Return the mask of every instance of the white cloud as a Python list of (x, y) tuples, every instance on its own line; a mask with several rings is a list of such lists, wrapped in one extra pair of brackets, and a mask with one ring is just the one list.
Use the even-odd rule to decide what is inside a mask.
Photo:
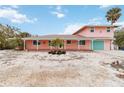
[(17, 5), (0, 5), (0, 8), (9, 8), (18, 9), (20, 7)]
[(102, 17), (96, 17), (98, 18), (93, 18), (88, 21), (97, 21), (102, 20)]
[(56, 9), (56, 10), (61, 11), (62, 7), (61, 9), (61, 6), (57, 6)]
[(76, 24), (71, 24), (66, 26), (64, 32), (62, 33), (58, 33), (61, 34), (72, 34), (83, 26), (84, 25), (78, 23)]
[(16, 9), (20, 7), (16, 5), (13, 5), (9, 6)]
[(96, 25), (97, 25), (101, 24), (101, 20), (104, 19), (101, 17), (99, 17), (90, 19), (89, 20), (87, 24), (91, 25), (89, 24), (93, 25), (91, 24)]
[(59, 18), (63, 18), (65, 15), (65, 14), (58, 12), (53, 12), (51, 13), (55, 15)]
[(64, 32), (62, 33), (58, 33), (61, 34), (71, 34), (78, 30), (85, 25), (100, 25), (101, 24), (101, 20), (104, 18), (98, 17), (96, 18), (89, 19), (87, 23), (81, 23), (71, 24), (66, 26)]
[(124, 27), (124, 21), (122, 21), (114, 23), (114, 25), (117, 25), (121, 27)]
[(102, 5), (98, 8), (103, 8), (101, 9), (105, 8), (108, 8), (112, 6), (113, 5)]
[(58, 18), (62, 18), (66, 16), (65, 15), (62, 10), (62, 7), (61, 6), (57, 6), (55, 10), (55, 11), (50, 12)]
[(29, 19), (27, 16), (27, 15), (21, 13), (15, 9), (14, 9), (10, 7), (2, 7), (4, 8), (0, 8), (0, 18), (3, 18), (8, 20), (12, 22), (13, 23), (26, 23), (24, 22), (32, 23), (37, 20), (36, 18), (32, 19)]

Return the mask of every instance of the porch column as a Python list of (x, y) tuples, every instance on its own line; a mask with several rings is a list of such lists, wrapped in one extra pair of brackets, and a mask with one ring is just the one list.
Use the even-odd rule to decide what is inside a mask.
[(110, 40), (110, 50), (114, 50), (113, 40)]
[(37, 40), (37, 52), (38, 50), (38, 44), (39, 40)]
[(23, 48), (25, 51), (25, 39), (24, 42), (24, 48)]
[(111, 44), (112, 46), (112, 40), (110, 40), (110, 51), (112, 48)]
[(78, 49), (80, 49), (80, 42), (79, 41), (81, 40), (78, 40)]
[(64, 40), (64, 49), (66, 49), (66, 40)]
[(91, 40), (91, 50), (93, 50), (93, 40)]

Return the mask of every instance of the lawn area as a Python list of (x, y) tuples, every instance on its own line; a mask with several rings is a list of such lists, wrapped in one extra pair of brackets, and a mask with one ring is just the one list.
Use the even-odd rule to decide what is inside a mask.
[(63, 55), (53, 55), (49, 54), (46, 52), (27, 52), (23, 51), (5, 50), (0, 50), (0, 86), (34, 86), (32, 87), (41, 86), (66, 86), (70, 87), (74, 86), (76, 87), (80, 86), (85, 87), (92, 87), (99, 86), (97, 87), (106, 86), (124, 86), (124, 78), (120, 78), (115, 75), (119, 73), (124, 73), (123, 69), (116, 70), (116, 69), (111, 66), (111, 63), (118, 60), (121, 64), (124, 64), (124, 51), (107, 51), (87, 52), (67, 52), (67, 54)]

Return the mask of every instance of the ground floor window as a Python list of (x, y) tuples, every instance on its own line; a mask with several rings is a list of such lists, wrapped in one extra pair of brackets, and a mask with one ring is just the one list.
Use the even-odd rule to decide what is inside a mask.
[(33, 40), (33, 45), (38, 45), (36, 44), (40, 45), (41, 43), (39, 40), (37, 43), (37, 40)]
[(67, 44), (71, 44), (71, 40), (67, 40)]
[(79, 45), (85, 45), (85, 40), (80, 40), (79, 43)]

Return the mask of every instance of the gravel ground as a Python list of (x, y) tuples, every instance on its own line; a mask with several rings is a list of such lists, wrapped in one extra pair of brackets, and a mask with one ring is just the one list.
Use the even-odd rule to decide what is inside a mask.
[(63, 55), (53, 55), (49, 54), (46, 52), (26, 52), (22, 51), (6, 50), (1, 50), (0, 53), (0, 86), (13, 86), (17, 87), (20, 86), (31, 87), (29, 86), (35, 87), (40, 86), (40, 87), (44, 86), (57, 87), (84, 87), (117, 87), (124, 86), (124, 80), (123, 78), (119, 78), (115, 75), (120, 72), (113, 68), (110, 64), (115, 61), (117, 60), (122, 63), (124, 63), (124, 51), (106, 51), (86, 52), (67, 52), (67, 54)]

